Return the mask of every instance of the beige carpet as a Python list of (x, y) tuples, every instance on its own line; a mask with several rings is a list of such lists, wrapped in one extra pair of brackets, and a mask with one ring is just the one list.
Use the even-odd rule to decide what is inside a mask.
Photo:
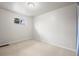
[(47, 44), (47, 43), (35, 40), (25, 40), (27, 41), (23, 41), (18, 43), (12, 44), (9, 46), (4, 47), (0, 48), (0, 56), (75, 56), (76, 55), (75, 52), (71, 51), (58, 47)]

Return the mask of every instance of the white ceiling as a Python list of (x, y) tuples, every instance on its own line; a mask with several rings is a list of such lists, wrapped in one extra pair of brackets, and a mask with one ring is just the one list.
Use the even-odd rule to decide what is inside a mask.
[(69, 5), (74, 4), (74, 2), (38, 2), (40, 3), (33, 8), (29, 8), (27, 4), (25, 3), (27, 2), (0, 2), (0, 8), (6, 9), (7, 10), (16, 12), (22, 14), (29, 16), (35, 16), (48, 12), (56, 9), (59, 8)]

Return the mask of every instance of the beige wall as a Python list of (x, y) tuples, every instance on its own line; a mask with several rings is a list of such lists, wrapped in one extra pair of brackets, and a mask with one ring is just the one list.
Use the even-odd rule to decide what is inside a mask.
[[(20, 41), (25, 40), (32, 39), (32, 18), (30, 17), (25, 16), (17, 14), (18, 13), (14, 13), (3, 9), (0, 9), (0, 45), (6, 43), (6, 42), (11, 43)], [(15, 17), (22, 17), (24, 20), (24, 24), (15, 24), (13, 20), (14, 20)]]
[(34, 39), (37, 39), (48, 43), (54, 45), (68, 49), (73, 50), (71, 51), (75, 51), (76, 43), (76, 9), (75, 5), (71, 5), (55, 10), (42, 15), (38, 16), (35, 17), (33, 23), (34, 21), (34, 28), (35, 26), (34, 33)]

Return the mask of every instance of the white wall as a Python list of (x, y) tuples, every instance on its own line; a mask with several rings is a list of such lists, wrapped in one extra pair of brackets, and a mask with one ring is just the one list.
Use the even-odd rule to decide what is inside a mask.
[(77, 15), (78, 19), (77, 26), (78, 24), (77, 33), (77, 51), (76, 52), (79, 57), (79, 3), (77, 6)]
[(58, 9), (55, 10), (42, 15), (35, 17), (33, 23), (34, 21), (34, 28), (35, 26), (34, 33), (34, 39), (37, 39), (48, 43), (54, 45), (68, 49), (73, 50), (71, 51), (75, 51), (76, 43), (76, 9), (75, 5), (71, 5)]
[[(25, 40), (32, 39), (32, 18), (30, 17), (25, 16), (17, 14), (18, 13), (14, 13), (3, 9), (0, 9), (0, 45), (8, 42), (9, 43), (17, 42), (20, 41)], [(15, 17), (22, 17), (23, 18), (25, 23), (23, 24), (15, 24), (13, 20), (14, 20)]]

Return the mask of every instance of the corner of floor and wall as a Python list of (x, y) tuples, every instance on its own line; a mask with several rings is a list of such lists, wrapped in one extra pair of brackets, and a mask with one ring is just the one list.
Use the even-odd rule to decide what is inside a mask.
[[(32, 39), (32, 17), (31, 17), (24, 15), (11, 11), (4, 9), (0, 9), (0, 45), (2, 45), (8, 43), (10, 44), (13, 43), (25, 40)], [(23, 18), (23, 22), (25, 23), (22, 24), (18, 24), (14, 23), (14, 18)]]
[(53, 11), (48, 12), (44, 14), (37, 16), (36, 15), (33, 19), (34, 21), (33, 20), (34, 24), (33, 22), (34, 26), (34, 30), (33, 34), (34, 32), (33, 36), (34, 34), (34, 39), (42, 41), (47, 43), (53, 45), (67, 49), (72, 51), (76, 53), (76, 4), (71, 4), (73, 5), (70, 5), (57, 9)]

